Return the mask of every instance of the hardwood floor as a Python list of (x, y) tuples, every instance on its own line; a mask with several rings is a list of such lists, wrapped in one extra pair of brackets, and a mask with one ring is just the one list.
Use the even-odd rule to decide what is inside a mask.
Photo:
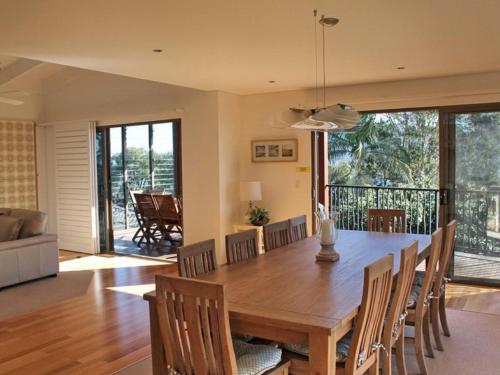
[[(176, 265), (132, 258), (110, 259), (110, 257), (88, 257), (76, 260), (79, 264), (75, 269), (94, 269), (94, 280), (85, 296), (75, 298), (22, 315), (0, 321), (0, 375), (79, 374), (110, 374), (150, 355), (149, 323), (147, 305), (142, 299), (142, 293), (152, 289), (155, 274), (176, 272)], [(489, 313), (499, 313), (500, 289), (465, 286), (451, 283), (448, 287), (448, 307), (456, 309)], [(110, 268), (116, 259), (115, 268)]]
[[(155, 261), (148, 265), (144, 259), (136, 260), (142, 266), (130, 266), (134, 260), (123, 266), (123, 262), (116, 268), (102, 268), (100, 257), (84, 258), (85, 265), (94, 270), (94, 280), (85, 296), (79, 297), (26, 314), (0, 321), (0, 374), (109, 374), (145, 357), (150, 354), (148, 308), (141, 295), (153, 286), (155, 273), (175, 272), (177, 265), (165, 264), (157, 265)], [(106, 267), (109, 267), (110, 259), (106, 257)]]

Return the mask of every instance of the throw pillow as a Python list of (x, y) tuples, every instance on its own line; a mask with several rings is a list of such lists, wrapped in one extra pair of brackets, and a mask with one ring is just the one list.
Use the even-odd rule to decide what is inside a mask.
[(0, 217), (0, 242), (16, 240), (18, 239), (19, 233), (23, 224), (23, 220), (24, 219), (10, 216), (2, 215)]

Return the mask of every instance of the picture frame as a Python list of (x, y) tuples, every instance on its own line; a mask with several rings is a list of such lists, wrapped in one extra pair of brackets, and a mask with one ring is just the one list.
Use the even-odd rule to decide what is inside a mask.
[(298, 139), (271, 139), (269, 140), (251, 140), (251, 148), (252, 162), (256, 163), (265, 162), (298, 162)]

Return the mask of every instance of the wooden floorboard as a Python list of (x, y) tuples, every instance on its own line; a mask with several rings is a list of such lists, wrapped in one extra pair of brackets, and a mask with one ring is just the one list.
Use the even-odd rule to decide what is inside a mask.
[[(154, 284), (154, 274), (176, 272), (176, 264), (157, 265), (100, 269), (95, 269), (94, 280), (85, 296), (75, 298), (28, 313), (0, 321), (0, 375), (79, 374), (110, 374), (150, 355), (149, 323), (147, 305), (142, 299), (142, 293), (148, 284)], [(500, 301), (500, 289), (467, 286), (458, 284), (449, 284), (447, 292), (447, 306), (455, 309), (490, 313)], [(75, 259), (71, 254), (66, 254), (68, 259)]]
[[(157, 265), (103, 269), (95, 269), (94, 280), (85, 296), (75, 298), (22, 315), (0, 321), (0, 375), (36, 374), (110, 374), (150, 355), (149, 325), (147, 304), (141, 299), (145, 284), (153, 284), (155, 273), (167, 273), (176, 271), (176, 265)], [(67, 259), (76, 259), (70, 254), (65, 254)], [(119, 290), (110, 289), (118, 286)]]

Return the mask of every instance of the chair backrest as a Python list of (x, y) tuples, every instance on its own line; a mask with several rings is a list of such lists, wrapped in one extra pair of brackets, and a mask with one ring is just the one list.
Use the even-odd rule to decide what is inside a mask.
[(137, 205), (138, 210), (143, 218), (152, 219), (158, 217), (158, 212), (157, 207), (151, 195), (151, 194), (134, 193), (134, 195)]
[(215, 249), (215, 243), (214, 239), (208, 240), (180, 247), (177, 249), (178, 269), (179, 275), (183, 277), (192, 278), (202, 274), (208, 273), (216, 269), (217, 265)]
[(408, 246), (402, 249), (400, 253), (400, 265), (395, 290), (387, 316), (386, 322), (384, 326), (383, 337), (383, 344), (389, 351), (393, 344), (398, 338), (402, 332), (403, 325), (407, 310), (407, 303), (412, 287), (415, 275), (415, 269), (417, 264), (418, 254), (418, 243), (415, 241)]
[(345, 374), (364, 374), (370, 367), (379, 365), (377, 360), (380, 350), (376, 345), (381, 343), (381, 337), (383, 325), (389, 301), (391, 291), (393, 271), (393, 255), (389, 254), (368, 266), (364, 270), (364, 282), (362, 300), (354, 330), (351, 344), (345, 366)]
[(156, 275), (156, 305), (160, 330), (167, 367), (163, 373), (168, 374), (177, 372), (185, 375), (210, 374), (230, 375), (237, 374), (236, 361), (231, 339), (227, 306), (225, 302), (223, 285), (197, 280), (190, 280), (170, 276)]
[(441, 288), (444, 287), (444, 281), (446, 274), (448, 270), (452, 255), (455, 242), (455, 238), (457, 222), (456, 220), (452, 220), (451, 222), (447, 224), (444, 243), (439, 259), (439, 265), (435, 281), (433, 288), (433, 295), (438, 297), (441, 293)]
[(265, 225), (264, 225), (263, 229), (264, 241), (264, 247), (266, 252), (277, 248), (285, 246), (291, 243), (290, 230), (288, 220)]
[(173, 196), (165, 194), (152, 194), (152, 197), (158, 209), (159, 215), (163, 219), (174, 221), (180, 221), (178, 213), (176, 204)]
[(291, 238), (291, 242), (294, 242), (307, 238), (307, 219), (306, 215), (301, 215), (303, 216), (300, 216), (289, 219), (290, 234)]
[(368, 230), (375, 232), (381, 232), (406, 233), (406, 215), (405, 210), (397, 209), (373, 209), (371, 207), (368, 211)]
[(418, 315), (423, 314), (423, 310), (428, 306), (429, 302), (429, 294), (433, 285), (435, 279), (437, 266), (438, 261), (441, 254), (442, 246), (442, 235), (443, 233), (442, 228), (438, 228), (432, 235), (430, 253), (428, 260), (426, 264), (426, 269), (424, 277), (420, 291), (418, 297), (416, 305), (416, 314)]
[(240, 232), (232, 234), (226, 235), (226, 250), (227, 260), (229, 264), (231, 264), (246, 260), (247, 259), (258, 256), (258, 233), (256, 229), (251, 229), (249, 230)]

